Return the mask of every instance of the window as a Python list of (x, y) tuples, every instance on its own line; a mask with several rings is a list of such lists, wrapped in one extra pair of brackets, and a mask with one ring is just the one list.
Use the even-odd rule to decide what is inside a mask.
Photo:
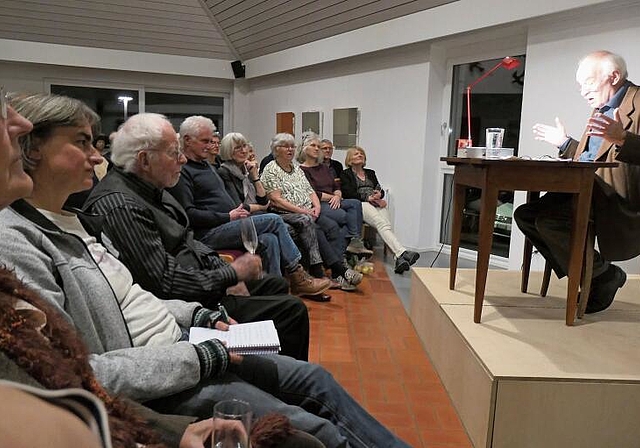
[[(475, 146), (485, 146), (485, 129), (489, 127), (505, 128), (503, 147), (514, 148), (514, 154), (518, 155), (518, 147), (525, 63), (526, 57), (522, 55), (515, 57), (521, 62), (520, 66), (511, 71), (501, 68), (475, 86), (471, 92), (471, 136)], [(450, 118), (451, 130), (447, 150), (448, 156), (455, 156), (457, 151), (456, 140), (467, 138), (467, 117), (465, 88), (501, 61), (501, 59), (493, 59), (457, 65), (453, 67), (452, 92)], [(501, 192), (496, 214), (492, 254), (508, 258), (512, 222), (513, 202), (513, 192)], [(469, 188), (466, 195), (461, 242), (461, 247), (477, 251), (479, 204), (480, 193), (478, 189)], [(453, 177), (445, 174), (440, 238), (441, 242), (450, 244), (452, 185)]]
[(125, 121), (125, 102), (118, 99), (123, 97), (132, 98), (126, 102), (126, 114), (129, 116), (139, 113), (139, 90), (106, 88), (60, 85), (55, 85), (51, 84), (51, 93), (68, 96), (82, 101), (101, 117), (101, 132), (108, 136), (111, 132), (116, 131), (121, 124)]

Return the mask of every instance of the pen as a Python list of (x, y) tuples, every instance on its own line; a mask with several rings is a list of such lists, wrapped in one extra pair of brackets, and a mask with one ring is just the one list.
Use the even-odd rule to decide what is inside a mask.
[(218, 305), (218, 309), (221, 314), (221, 319), (224, 323), (229, 324), (229, 320), (230, 318), (226, 309), (223, 305), (219, 303)]

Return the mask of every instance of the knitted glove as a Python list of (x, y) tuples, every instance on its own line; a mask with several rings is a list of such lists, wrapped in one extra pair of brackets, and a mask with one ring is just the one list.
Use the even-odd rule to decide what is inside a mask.
[(194, 345), (200, 362), (200, 367), (201, 379), (218, 377), (225, 373), (229, 364), (229, 355), (227, 350), (220, 340), (216, 339), (211, 339), (198, 344)]
[(199, 327), (214, 328), (216, 323), (221, 320), (223, 321), (221, 312), (216, 310), (216, 311), (201, 307), (195, 310), (193, 315), (192, 324), (193, 327)]

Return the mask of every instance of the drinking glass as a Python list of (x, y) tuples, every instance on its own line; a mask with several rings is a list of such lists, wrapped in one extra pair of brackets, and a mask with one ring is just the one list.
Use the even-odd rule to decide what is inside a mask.
[(244, 247), (250, 254), (254, 255), (256, 252), (258, 244), (258, 239), (257, 234), (254, 223), (251, 217), (249, 217), (240, 219), (241, 235)]
[(505, 128), (486, 128), (486, 158), (498, 158), (500, 154), (499, 150), (502, 146), (504, 136)]
[(252, 411), (250, 406), (247, 402), (235, 399), (220, 401), (214, 405), (213, 418), (213, 448), (250, 448), (249, 438), (252, 418)]

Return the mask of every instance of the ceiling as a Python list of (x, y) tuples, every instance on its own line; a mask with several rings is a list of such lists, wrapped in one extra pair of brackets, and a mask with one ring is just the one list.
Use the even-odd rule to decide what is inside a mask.
[(2, 0), (0, 10), (0, 38), (68, 45), (227, 60), (246, 60), (287, 49), (453, 2), (457, 0), (227, 0)]

